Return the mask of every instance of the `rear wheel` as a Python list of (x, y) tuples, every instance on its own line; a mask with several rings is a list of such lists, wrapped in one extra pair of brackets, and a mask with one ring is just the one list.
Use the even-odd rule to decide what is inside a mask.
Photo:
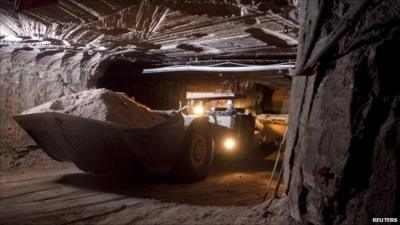
[(214, 156), (214, 150), (213, 141), (211, 136), (208, 132), (208, 126), (201, 124), (194, 124), (187, 132), (180, 155), (173, 171), (173, 176), (178, 180), (184, 182), (192, 182), (202, 180), (207, 176), (211, 168), (213, 162)]

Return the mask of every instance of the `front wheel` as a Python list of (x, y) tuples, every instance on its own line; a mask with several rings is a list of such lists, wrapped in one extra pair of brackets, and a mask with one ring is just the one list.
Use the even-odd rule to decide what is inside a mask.
[(214, 157), (214, 146), (212, 138), (208, 132), (208, 126), (199, 124), (194, 124), (187, 132), (180, 155), (173, 171), (173, 176), (180, 181), (187, 182), (192, 182), (202, 180), (206, 177), (211, 169)]

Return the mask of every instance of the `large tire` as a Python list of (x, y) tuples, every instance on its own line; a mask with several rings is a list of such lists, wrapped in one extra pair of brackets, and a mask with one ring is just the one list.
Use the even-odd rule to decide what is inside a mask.
[(174, 168), (172, 172), (173, 176), (177, 181), (184, 182), (193, 182), (203, 180), (207, 176), (211, 169), (214, 158), (214, 145), (213, 140), (210, 134), (207, 124), (203, 123), (195, 123), (190, 127), (185, 136), (184, 142), (181, 150), (180, 155)]

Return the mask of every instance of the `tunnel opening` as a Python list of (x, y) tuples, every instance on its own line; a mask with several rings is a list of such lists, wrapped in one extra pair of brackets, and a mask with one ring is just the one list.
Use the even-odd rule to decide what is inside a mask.
[(99, 78), (96, 84), (96, 88), (106, 88), (106, 89), (118, 92), (122, 92), (129, 96), (134, 98), (137, 101), (153, 109), (159, 110), (178, 109), (179, 103), (184, 97), (184, 88), (181, 83), (172, 81), (167, 79), (156, 79), (144, 76), (143, 71), (145, 67), (145, 64), (131, 61), (124, 59), (110, 60), (104, 70), (103, 76)]
[(287, 114), (290, 96), (290, 89), (285, 88), (281, 89), (273, 89), (259, 80), (254, 78), (248, 79), (246, 75), (234, 75), (219, 73), (176, 72), (169, 74), (144, 75), (143, 72), (146, 67), (144, 63), (133, 62), (126, 59), (114, 59), (107, 63), (101, 77), (97, 81), (96, 88), (104, 88), (118, 92), (122, 92), (139, 102), (153, 109), (162, 110), (178, 109), (180, 105), (186, 104), (186, 92), (208, 92), (225, 93), (229, 92), (236, 93), (244, 97), (236, 101), (239, 107), (247, 108), (249, 113), (260, 114)]

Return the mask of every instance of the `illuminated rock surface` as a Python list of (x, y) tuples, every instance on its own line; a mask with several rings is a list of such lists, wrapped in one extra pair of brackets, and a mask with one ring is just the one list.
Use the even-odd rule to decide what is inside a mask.
[[(338, 30), (347, 25), (353, 26), (344, 33), (343, 37), (333, 44), (318, 62), (314, 70), (303, 71), (304, 76), (295, 77), (293, 81), (288, 138), (285, 159), (285, 184), (288, 188), (289, 208), (292, 216), (305, 224), (370, 224), (373, 217), (398, 217), (400, 208), (399, 176), (400, 144), (400, 90), (397, 84), (398, 56), (400, 49), (400, 27), (391, 24), (399, 24), (400, 5), (398, 1), (366, 1), (366, 5), (357, 14), (355, 9), (365, 1), (349, 4), (346, 0), (326, 1), (325, 10), (329, 9), (331, 13), (321, 18), (320, 31), (316, 35), (316, 43), (310, 58), (314, 56), (329, 43), (329, 38), (338, 34)], [(312, 30), (317, 21), (317, 10), (319, 6), (317, 1), (303, 1), (302, 13), (301, 45), (298, 56), (297, 66), (301, 66), (303, 61), (307, 59), (307, 49), (312, 43)], [(356, 15), (352, 21), (346, 20), (352, 13)]]

